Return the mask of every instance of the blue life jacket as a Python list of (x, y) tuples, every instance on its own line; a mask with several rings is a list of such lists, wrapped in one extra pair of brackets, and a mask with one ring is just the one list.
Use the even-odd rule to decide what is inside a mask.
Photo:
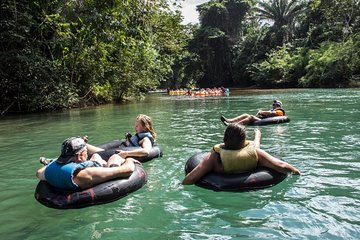
[(139, 143), (143, 138), (148, 137), (150, 139), (152, 146), (154, 145), (155, 141), (155, 140), (151, 133), (149, 132), (140, 132), (138, 133), (137, 133), (133, 136), (130, 138), (130, 142), (131, 146), (134, 146), (139, 147), (140, 145)]
[(75, 163), (73, 162), (66, 164), (60, 164), (55, 161), (53, 161), (48, 165), (46, 166), (45, 173), (44, 173), (46, 181), (51, 185), (57, 188), (65, 189), (70, 190), (75, 190), (79, 189), (79, 186), (73, 181), (74, 173), (77, 170), (84, 169), (88, 167), (100, 167), (100, 163), (92, 161), (87, 161), (79, 163)]

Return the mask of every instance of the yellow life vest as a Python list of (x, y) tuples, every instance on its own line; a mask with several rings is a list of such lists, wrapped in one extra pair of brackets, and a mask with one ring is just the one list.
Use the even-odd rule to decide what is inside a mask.
[(214, 151), (220, 154), (220, 156), (224, 169), (225, 173), (241, 173), (251, 171), (257, 167), (258, 159), (255, 146), (253, 141), (245, 141), (245, 147), (237, 150), (227, 150), (223, 148), (221, 144), (214, 145), (213, 150)]

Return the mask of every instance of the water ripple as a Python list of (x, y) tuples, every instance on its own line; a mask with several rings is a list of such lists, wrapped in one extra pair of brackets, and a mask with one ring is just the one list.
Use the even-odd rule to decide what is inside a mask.
[[(0, 200), (0, 231), (6, 239), (144, 239), (315, 239), (360, 239), (359, 207), (360, 203), (360, 124), (358, 117), (360, 110), (358, 106), (360, 98), (359, 89), (286, 89), (288, 90), (235, 91), (230, 97), (208, 98), (189, 98), (184, 96), (174, 97), (154, 94), (143, 102), (45, 114), (4, 117), (0, 120), (0, 159), (2, 166), (0, 173), (2, 177)], [(34, 189), (37, 183), (34, 173), (39, 166), (38, 159), (40, 155), (55, 157), (59, 154), (59, 143), (68, 136), (87, 134), (95, 144), (122, 137), (125, 132), (133, 132), (134, 117), (140, 113), (151, 115), (158, 136), (157, 141), (164, 151), (164, 156), (143, 164), (148, 176), (148, 182), (143, 188), (115, 202), (82, 209), (62, 211), (43, 207), (34, 198)], [(184, 186), (180, 184), (184, 176), (184, 165), (188, 158), (197, 152), (210, 150), (213, 145), (220, 142), (225, 128), (219, 119), (220, 115), (233, 117), (245, 112), (254, 114), (259, 108), (268, 109), (273, 99), (281, 99), (291, 120), (287, 124), (248, 127), (248, 137), (253, 139), (253, 130), (258, 127), (262, 133), (261, 145), (264, 150), (296, 166), (304, 173), (300, 176), (289, 175), (281, 184), (263, 190), (240, 193), (214, 192), (194, 186)]]

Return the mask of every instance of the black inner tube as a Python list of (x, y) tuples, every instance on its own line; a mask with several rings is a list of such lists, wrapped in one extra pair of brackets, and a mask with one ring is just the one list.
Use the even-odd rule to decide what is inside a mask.
[[(196, 183), (197, 186), (207, 189), (218, 191), (240, 192), (261, 189), (270, 187), (279, 183), (285, 179), (287, 175), (268, 168), (259, 167), (254, 170), (247, 173), (231, 174), (209, 173)], [(207, 153), (208, 152), (201, 152), (195, 154), (187, 160), (185, 167), (185, 174), (189, 173), (193, 169), (201, 162)]]
[(250, 125), (260, 125), (277, 124), (290, 122), (290, 119), (286, 116), (274, 116), (276, 117), (271, 117), (260, 119), (262, 120), (255, 121), (249, 124)]
[(42, 204), (50, 208), (63, 209), (69, 209), (82, 208), (95, 205), (112, 202), (124, 197), (129, 194), (139, 189), (147, 183), (147, 175), (144, 169), (141, 165), (135, 164), (135, 170), (129, 178), (116, 179), (105, 182), (88, 189), (76, 191), (68, 191), (55, 188), (45, 181), (40, 181), (37, 186), (35, 192), (35, 198)]

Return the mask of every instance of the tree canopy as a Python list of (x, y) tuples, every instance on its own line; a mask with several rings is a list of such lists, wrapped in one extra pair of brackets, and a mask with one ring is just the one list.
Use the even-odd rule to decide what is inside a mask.
[(88, 104), (96, 104), (108, 101), (120, 101), (130, 96), (141, 96), (141, 92), (158, 87), (160, 83), (168, 80), (172, 73), (172, 65), (181, 54), (186, 28), (181, 23), (182, 19), (179, 11), (171, 10), (166, 0), (158, 1), (134, 0), (124, 1), (120, 0), (102, 1), (83, 0), (79, 1), (59, 0), (43, 1), (39, 0), (31, 1), (23, 1), (3, 0), (1, 6), (1, 29), (0, 50), (1, 97), (0, 110), (5, 111), (24, 112), (56, 109)]
[[(359, 37), (360, 9), (358, 0), (323, 1), (277, 0), (252, 1), (248, 0), (213, 0), (198, 6), (200, 24), (193, 37), (189, 41), (188, 50), (195, 55), (194, 59), (198, 62), (197, 69), (200, 73), (195, 80), (199, 86), (250, 86), (254, 85), (260, 87), (339, 87), (360, 86), (359, 77), (359, 50), (357, 41)], [(237, 13), (235, 18), (230, 18), (230, 5), (232, 10)]]
[(126, 0), (95, 1), (89, 0), (72, 1), (68, 0), (32, 1), (3, 0), (0, 6), (0, 78), (0, 113), (43, 111), (110, 102), (120, 102), (130, 97), (141, 98), (142, 93), (156, 88), (201, 87), (215, 87), (219, 86), (234, 87), (252, 86), (265, 87), (360, 87), (360, 9), (358, 0), (325, 1), (321, 0), (306, 1), (296, 0), (213, 0), (197, 6), (201, 23), (184, 25), (180, 11), (181, 0), (166, 1)]

